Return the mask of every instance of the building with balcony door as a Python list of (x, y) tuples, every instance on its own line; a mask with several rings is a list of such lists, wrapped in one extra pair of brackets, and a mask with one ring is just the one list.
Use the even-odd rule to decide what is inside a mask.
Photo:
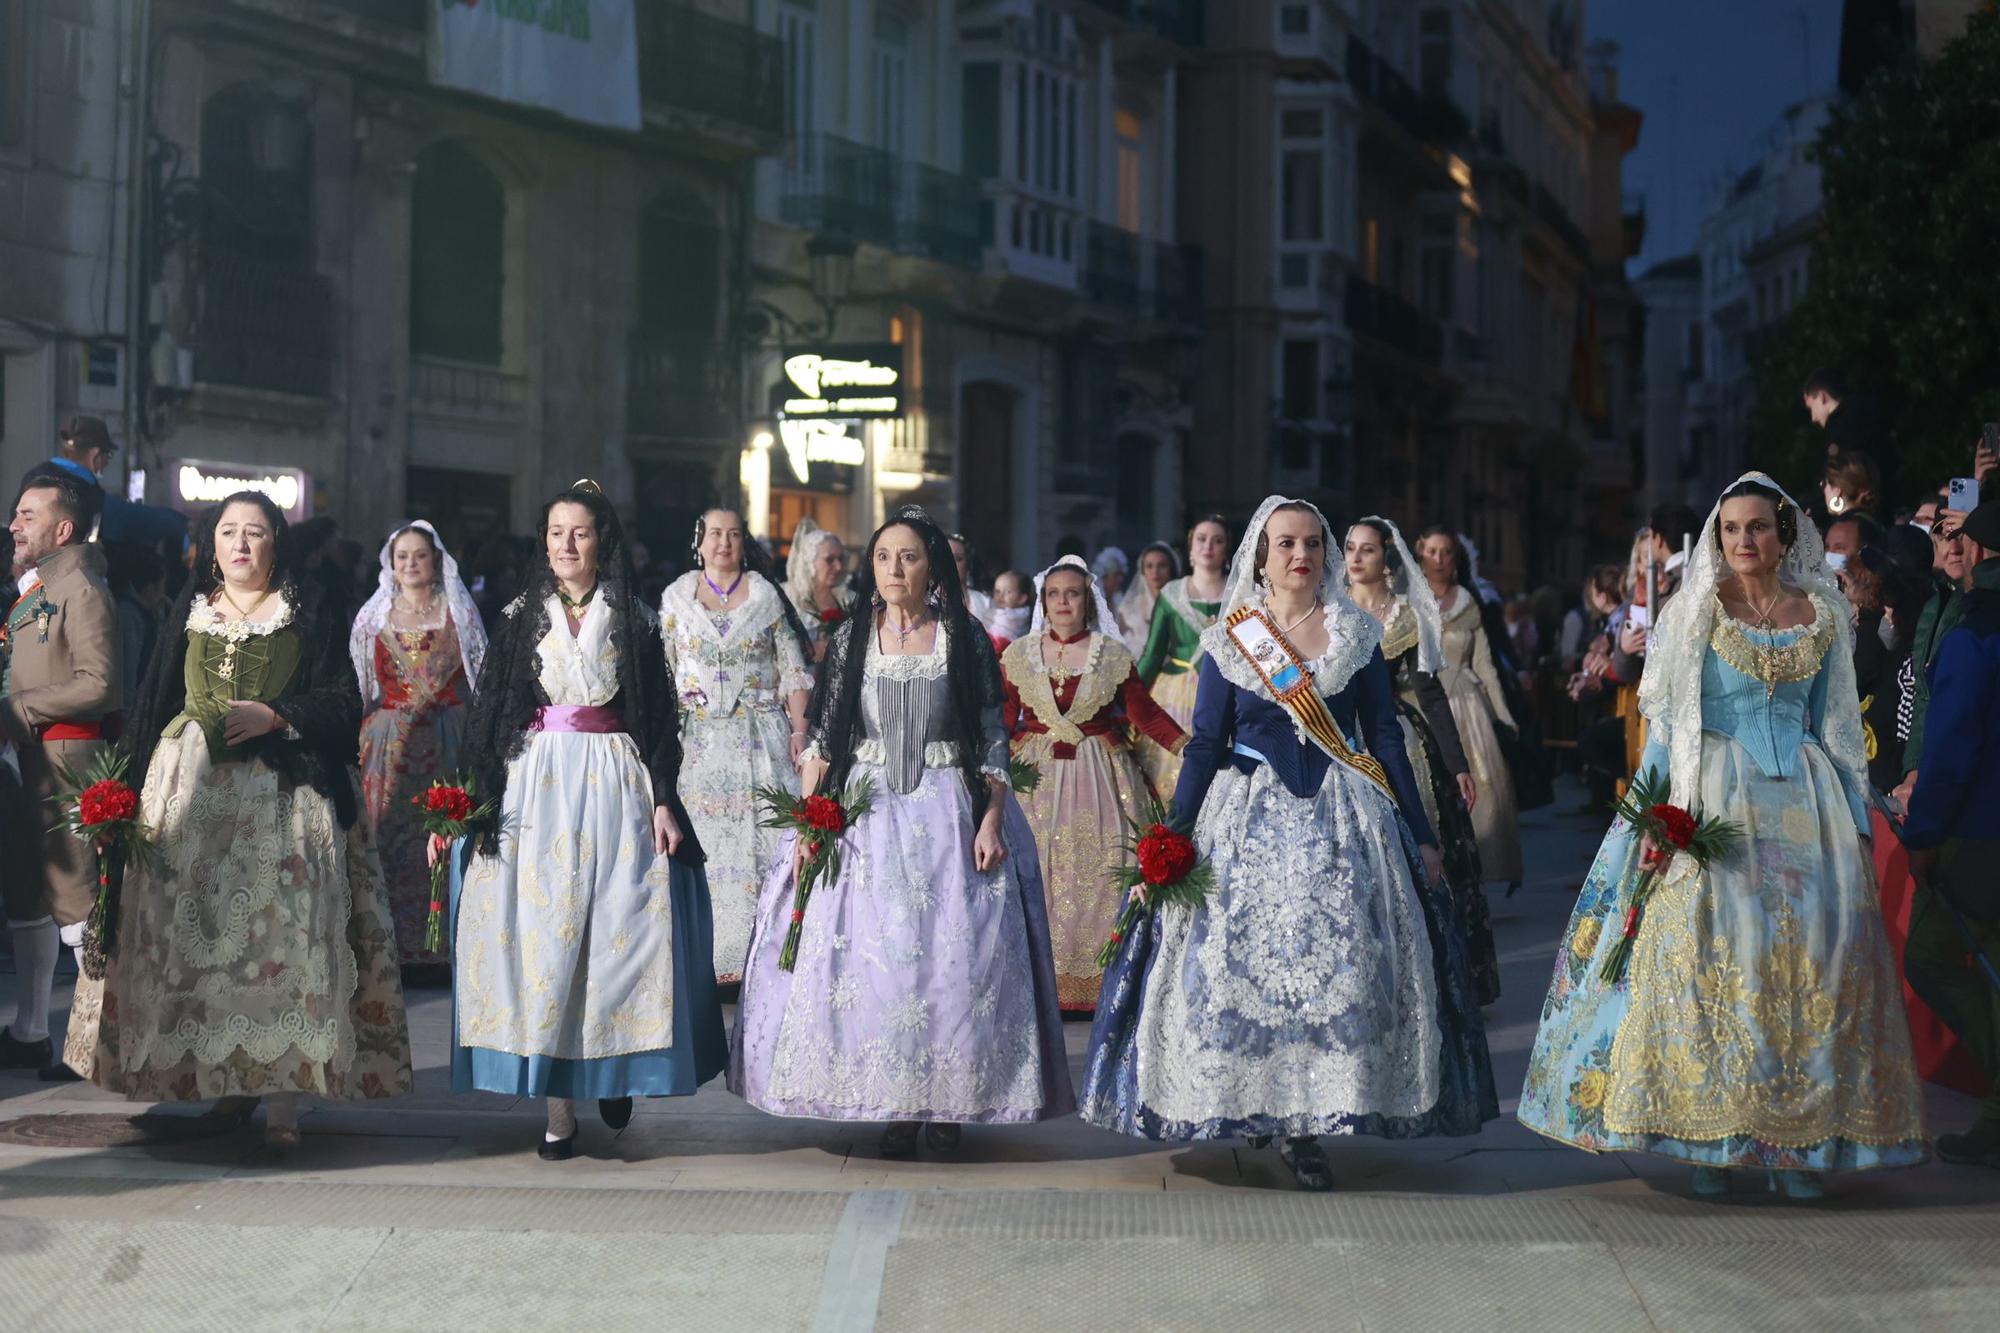
[[(972, 540), (989, 575), (1005, 567), (1040, 568), (1062, 547), (1134, 546), (1171, 530), (1183, 507), (1181, 475), (1204, 270), (1176, 227), (1179, 76), (1200, 41), (1201, 5), (1190, 0), (771, 0), (759, 23), (784, 46), (788, 147), (758, 165), (751, 259), (754, 301), (740, 481), (754, 529), (784, 541), (804, 515), (858, 543), (894, 505), (914, 501)], [(789, 447), (772, 405), (785, 357), (804, 348), (893, 345), (903, 368), (901, 415), (855, 424), (817, 460)], [(840, 276), (828, 288), (828, 252), (839, 255)]]
[[(144, 153), (138, 374), (145, 429), (123, 461), (144, 473), (148, 498), (175, 502), (189, 461), (222, 475), (301, 472), (307, 502), (365, 542), (405, 517), (430, 517), (461, 553), (494, 535), (531, 529), (539, 501), (580, 475), (593, 475), (638, 514), (640, 537), (656, 546), (683, 542), (698, 498), (735, 476), (742, 425), (741, 321), (746, 309), (751, 164), (785, 143), (780, 44), (751, 26), (751, 0), (656, 1), (635, 6), (640, 127), (614, 130), (434, 83), (426, 60), (436, 5), (420, 0), (156, 0), (147, 32), (127, 35), (151, 75)], [(130, 99), (114, 98), (111, 56), (83, 60), (91, 92), (104, 85), (104, 107), (63, 114), (90, 130), (130, 114)], [(73, 23), (58, 13), (132, 7), (14, 5), (0, 14), (32, 13), (28, 31), (46, 36)], [(71, 260), (70, 297), (104, 289), (89, 263)], [(64, 220), (71, 238), (91, 239), (80, 203)], [(88, 217), (116, 208), (104, 188), (89, 189)], [(95, 170), (109, 149), (76, 147), (72, 158)]]
[(1619, 161), (1636, 141), (1639, 113), (1616, 100), (1615, 76), (1587, 76), (1581, 46), (1582, 5), (1554, 0), (1248, 0), (1211, 13), (1203, 60), (1189, 72), (1183, 168), (1188, 236), (1208, 253), (1211, 321), (1199, 379), (1190, 489), (1240, 514), (1272, 491), (1309, 496), (1338, 516), (1385, 512), (1413, 532), (1443, 522), (1478, 543), (1484, 573), (1512, 588), (1578, 577), (1596, 515), (1630, 511), (1630, 306), (1621, 272), (1639, 220), (1625, 208)]

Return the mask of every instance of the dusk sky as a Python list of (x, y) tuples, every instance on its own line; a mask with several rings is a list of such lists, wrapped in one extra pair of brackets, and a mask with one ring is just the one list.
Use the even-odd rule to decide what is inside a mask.
[(1717, 183), (1755, 163), (1766, 131), (1786, 106), (1834, 88), (1842, 0), (1594, 0), (1587, 9), (1590, 40), (1610, 39), (1620, 43), (1621, 97), (1645, 113), (1639, 148), (1625, 160), (1625, 189), (1645, 193), (1648, 213), (1647, 241), (1633, 272), (1692, 250)]

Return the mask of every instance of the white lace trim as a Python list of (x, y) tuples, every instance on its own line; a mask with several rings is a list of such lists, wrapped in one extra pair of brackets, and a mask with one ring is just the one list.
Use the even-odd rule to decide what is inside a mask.
[[(923, 755), (924, 767), (934, 769), (957, 768), (960, 763), (960, 750), (957, 742), (935, 741), (925, 743)], [(887, 765), (888, 755), (884, 742), (877, 737), (861, 740), (855, 747), (854, 758), (856, 762), (879, 766)], [(815, 753), (816, 745), (808, 748), (803, 757), (822, 758)]]
[[(1389, 571), (1388, 585), (1393, 598), (1390, 616), (1398, 605), (1406, 607), (1415, 618), (1418, 650), (1417, 670), (1429, 674), (1439, 673), (1444, 663), (1442, 612), (1415, 557), (1395, 522), (1377, 515), (1370, 515), (1356, 521), (1356, 527), (1363, 523), (1378, 523), (1389, 529), (1391, 550), (1397, 566)], [(1339, 586), (1345, 591), (1350, 585), (1343, 560), (1334, 563), (1330, 553), (1329, 560), (1335, 565)]]
[(189, 632), (200, 633), (229, 642), (241, 643), (251, 638), (269, 636), (289, 626), (294, 618), (294, 604), (282, 592), (274, 593), (280, 609), (268, 621), (249, 621), (237, 619), (223, 619), (214, 603), (205, 598), (198, 598), (190, 609), (186, 626)]
[[(683, 575), (664, 591), (659, 611), (663, 621), (673, 619), (686, 626), (694, 636), (729, 645), (762, 633), (776, 621), (784, 620), (784, 606), (775, 588), (762, 576), (745, 568), (741, 573), (752, 585), (743, 602), (731, 610), (718, 612), (702, 604), (695, 591), (703, 573), (695, 570)], [(727, 633), (718, 630), (714, 619), (718, 614), (728, 620)]]
[(934, 641), (931, 651), (925, 654), (891, 655), (882, 652), (873, 627), (858, 626), (856, 630), (864, 630), (871, 635), (864, 675), (864, 679), (881, 678), (904, 681), (937, 679), (945, 674), (948, 666), (949, 640), (942, 624), (935, 626)]
[[(1342, 691), (1380, 646), (1384, 627), (1342, 595), (1337, 595), (1325, 605), (1323, 620), (1329, 643), (1327, 651), (1306, 664), (1321, 696), (1332, 696)], [(1268, 686), (1229, 637), (1226, 623), (1218, 623), (1202, 633), (1203, 648), (1226, 680), (1260, 697), (1275, 702)], [(1253, 593), (1246, 605), (1262, 608), (1262, 593)]]

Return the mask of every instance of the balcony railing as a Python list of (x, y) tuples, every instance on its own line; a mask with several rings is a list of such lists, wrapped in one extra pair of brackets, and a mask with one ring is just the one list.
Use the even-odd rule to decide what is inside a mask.
[(412, 408), (423, 413), (466, 419), (505, 421), (518, 417), (526, 397), (523, 377), (493, 367), (417, 354), (411, 358), (409, 398)]
[(331, 384), (332, 306), (329, 283), (318, 274), (287, 265), (211, 251), (205, 259), (196, 347), (196, 377), (206, 383), (325, 397)]
[(1203, 319), (1203, 254), (1198, 246), (1152, 242), (1152, 270), (1151, 306), (1154, 317), (1167, 322), (1191, 326), (1199, 325)]
[(1123, 308), (1137, 309), (1140, 295), (1140, 237), (1113, 225), (1092, 221), (1088, 226), (1084, 281), (1085, 291), (1092, 299)]
[(1428, 143), (1449, 144), (1465, 141), (1472, 130), (1467, 116), (1447, 96), (1419, 91), (1403, 74), (1372, 51), (1365, 42), (1350, 33), (1347, 46), (1347, 77), (1360, 97), (1375, 104), (1413, 136)]
[(716, 355), (715, 340), (680, 331), (637, 329), (629, 337), (628, 430), (638, 434), (706, 437), (719, 435), (726, 426), (727, 396), (722, 359)]
[(983, 252), (980, 184), (973, 178), (916, 162), (904, 167), (900, 204), (899, 246), (904, 252), (971, 267), (979, 265)]
[(1347, 282), (1344, 305), (1346, 325), (1355, 334), (1384, 344), (1426, 365), (1437, 366), (1442, 362), (1443, 341), (1442, 332), (1437, 322), (1394, 293), (1350, 274)]
[(783, 43), (743, 24), (711, 16), (684, 4), (655, 0), (635, 7), (641, 82), (644, 97), (694, 112), (712, 116), (774, 135), (784, 132)]
[(891, 153), (828, 133), (805, 139), (796, 146), (797, 158), (786, 169), (780, 214), (786, 223), (810, 229), (840, 232), (859, 240), (894, 247), (898, 236), (897, 198), (898, 164)]

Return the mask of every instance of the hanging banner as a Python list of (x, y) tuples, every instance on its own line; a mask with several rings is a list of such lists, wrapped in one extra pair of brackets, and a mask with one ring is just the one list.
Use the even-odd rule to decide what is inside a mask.
[(429, 75), (435, 84), (540, 109), (592, 124), (637, 131), (641, 120), (634, 0), (431, 0)]

